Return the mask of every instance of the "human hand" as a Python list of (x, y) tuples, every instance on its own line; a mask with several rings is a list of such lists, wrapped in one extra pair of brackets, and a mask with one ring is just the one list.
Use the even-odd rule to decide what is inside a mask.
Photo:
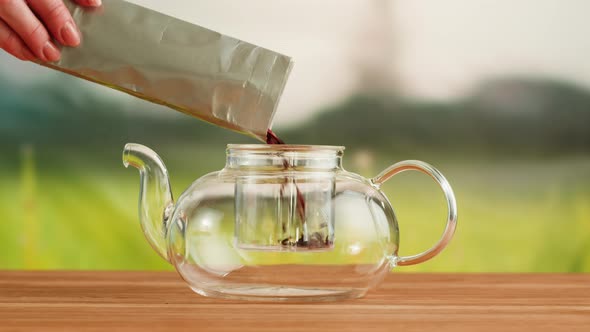
[[(0, 0), (0, 48), (19, 59), (29, 61), (37, 59), (46, 62), (51, 62), (59, 60), (60, 52), (50, 38), (54, 37), (61, 45), (74, 47), (80, 44), (81, 38), (80, 33), (62, 0)], [(101, 5), (101, 0), (74, 0), (81, 5), (91, 7), (97, 7)]]

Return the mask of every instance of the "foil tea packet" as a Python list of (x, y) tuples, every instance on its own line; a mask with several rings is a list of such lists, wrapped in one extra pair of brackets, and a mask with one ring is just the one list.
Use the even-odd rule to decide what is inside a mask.
[(95, 10), (79, 6), (70, 0), (65, 2), (82, 34), (82, 42), (77, 48), (61, 47), (61, 59), (57, 62), (42, 65), (119, 90), (143, 99), (166, 106), (217, 125), (256, 137), (261, 140), (265, 139), (292, 65), (291, 58), (281, 54), (122, 0), (103, 0), (103, 5)]

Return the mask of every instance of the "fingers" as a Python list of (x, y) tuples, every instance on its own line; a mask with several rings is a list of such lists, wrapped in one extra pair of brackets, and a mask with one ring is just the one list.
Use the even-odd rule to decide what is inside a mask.
[[(0, 17), (24, 42), (33, 53), (40, 59), (44, 61), (57, 61), (60, 57), (60, 52), (54, 44), (50, 40), (49, 35), (42, 23), (36, 17), (23, 0), (0, 0)], [(14, 36), (9, 35), (10, 39), (6, 43), (12, 45)]]
[(96, 7), (101, 6), (102, 3), (101, 0), (75, 0), (76, 3), (83, 6)]
[[(58, 61), (61, 55), (59, 50), (50, 39), (50, 33), (60, 43), (66, 46), (76, 46), (80, 44), (81, 36), (68, 10), (62, 0), (0, 0), (0, 47), (20, 59), (31, 60), (36, 57), (44, 61)], [(74, 0), (81, 5), (91, 7), (101, 6), (101, 0)]]
[(30, 7), (42, 21), (53, 37), (61, 44), (67, 46), (76, 46), (80, 44), (80, 34), (68, 10), (65, 6), (62, 0), (27, 0)]
[(5, 51), (21, 60), (32, 61), (37, 57), (32, 53), (21, 39), (10, 27), (0, 20), (0, 48), (5, 50)]

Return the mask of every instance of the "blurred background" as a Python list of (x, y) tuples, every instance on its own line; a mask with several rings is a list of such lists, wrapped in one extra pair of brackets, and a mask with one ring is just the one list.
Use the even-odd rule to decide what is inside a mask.
[[(181, 1), (134, 0), (133, 2), (292, 56), (296, 63), (272, 128), (289, 143), (346, 145), (344, 168), (371, 177), (398, 160), (421, 159), (440, 168), (453, 185), (459, 204), (459, 229), (447, 250), (430, 262), (397, 271), (504, 272), (590, 272), (590, 38), (589, 1), (527, 0), (512, 1), (472, 0), (427, 1), (423, 0), (255, 0)], [(137, 218), (138, 177), (135, 170), (126, 170), (120, 161), (125, 142), (144, 143), (159, 152), (169, 168), (175, 197), (196, 178), (223, 167), (226, 143), (256, 143), (253, 139), (232, 133), (162, 107), (32, 64), (20, 62), (0, 53), (0, 269), (170, 269), (145, 242)], [(400, 254), (408, 255), (424, 250), (437, 240), (444, 227), (445, 208), (441, 191), (424, 175), (404, 173), (390, 181), (384, 188), (396, 210), (401, 230)]]

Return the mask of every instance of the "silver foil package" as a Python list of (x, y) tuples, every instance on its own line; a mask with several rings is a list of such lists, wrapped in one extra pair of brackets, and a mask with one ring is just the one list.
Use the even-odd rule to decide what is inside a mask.
[(217, 125), (253, 136), (261, 140), (265, 139), (292, 66), (291, 58), (266, 49), (122, 0), (103, 0), (101, 8), (91, 9), (78, 6), (72, 0), (65, 0), (66, 4), (82, 34), (82, 44), (76, 48), (62, 47), (60, 61), (42, 65), (119, 90), (143, 99), (166, 106)]

